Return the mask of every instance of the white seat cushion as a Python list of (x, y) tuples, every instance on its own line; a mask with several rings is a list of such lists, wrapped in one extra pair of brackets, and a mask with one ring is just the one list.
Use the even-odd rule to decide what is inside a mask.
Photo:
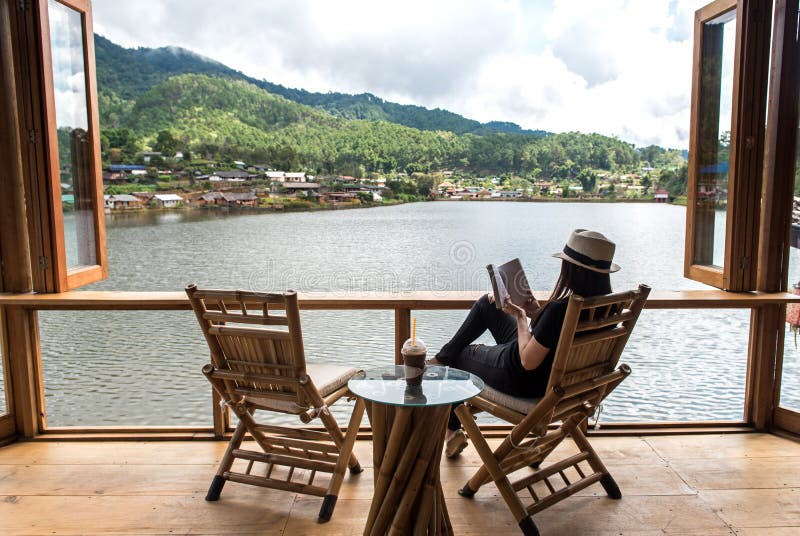
[(528, 414), (542, 398), (528, 398), (516, 397), (502, 392), (487, 385), (486, 385), (480, 395), (481, 397), (522, 414)]
[[(361, 370), (348, 366), (319, 363), (307, 363), (307, 372), (323, 399), (346, 385), (349, 379)], [(294, 400), (294, 395), (276, 393), (275, 397), (263, 397), (256, 395), (246, 395), (246, 401), (260, 408), (293, 414), (303, 413), (310, 408), (298, 405)], [(282, 400), (280, 396), (287, 396)]]
[(321, 396), (324, 398), (347, 384), (348, 380), (361, 370), (349, 366), (319, 363), (307, 363), (307, 372), (319, 391)]

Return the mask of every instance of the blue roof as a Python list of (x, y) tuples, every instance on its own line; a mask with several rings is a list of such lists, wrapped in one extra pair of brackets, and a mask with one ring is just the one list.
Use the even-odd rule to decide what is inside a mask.
[(146, 166), (142, 165), (113, 164), (108, 166), (108, 170), (113, 172), (114, 171), (123, 171), (142, 170), (146, 170)]
[(728, 161), (719, 163), (707, 166), (700, 169), (700, 173), (710, 173), (723, 174), (728, 172), (729, 165)]

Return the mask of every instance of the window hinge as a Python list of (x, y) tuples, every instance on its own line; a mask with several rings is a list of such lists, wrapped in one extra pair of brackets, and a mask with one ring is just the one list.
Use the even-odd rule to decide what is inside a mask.
[(27, 11), (30, 7), (30, 0), (17, 0), (17, 9), (20, 11)]
[(746, 256), (742, 256), (740, 259), (740, 269), (745, 269), (748, 263), (748, 259), (750, 259)]
[(38, 139), (38, 131), (34, 129), (29, 129), (28, 131), (28, 135), (29, 143), (34, 144), (36, 144)]
[(47, 256), (39, 256), (39, 268), (41, 271), (45, 271), (49, 269), (49, 260)]

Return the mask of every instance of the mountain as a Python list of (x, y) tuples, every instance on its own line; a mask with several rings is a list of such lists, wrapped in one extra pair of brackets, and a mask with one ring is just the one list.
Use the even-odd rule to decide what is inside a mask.
[(449, 131), (458, 134), (471, 133), (481, 135), (494, 132), (539, 136), (546, 136), (547, 132), (539, 130), (526, 130), (513, 123), (503, 122), (481, 123), (443, 109), (428, 109), (420, 106), (399, 104), (386, 101), (369, 93), (352, 95), (334, 92), (316, 93), (300, 89), (293, 89), (247, 76), (220, 63), (179, 47), (146, 48), (126, 49), (99, 35), (95, 35), (95, 48), (98, 84), (108, 105), (124, 107), (126, 102), (136, 99), (158, 84), (178, 74), (201, 74), (243, 81), (292, 101), (323, 110), (336, 117), (374, 121), (386, 121), (422, 130), (435, 131)]
[(192, 153), (193, 159), (265, 163), (284, 170), (305, 170), (317, 173), (362, 176), (366, 173), (423, 172), (455, 168), (474, 175), (500, 174), (572, 180), (591, 170), (635, 169), (640, 158), (633, 145), (599, 134), (564, 133), (556, 134), (526, 131), (512, 123), (495, 122), (482, 124), (445, 110), (434, 110), (387, 102), (373, 95), (319, 94), (280, 86), (253, 79), (230, 68), (180, 48), (124, 49), (97, 35), (96, 55), (102, 148), (104, 162), (135, 162), (143, 150)]

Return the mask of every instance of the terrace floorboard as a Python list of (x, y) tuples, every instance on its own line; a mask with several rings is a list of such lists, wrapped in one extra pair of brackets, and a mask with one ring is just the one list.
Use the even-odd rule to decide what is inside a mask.
[[(288, 535), (311, 534), (340, 535), (361, 534), (372, 494), (372, 455), (369, 441), (358, 441), (355, 450), (366, 470), (361, 475), (346, 478), (331, 522), (321, 526), (315, 519), (322, 499), (228, 482), (219, 501), (211, 504), (203, 499), (226, 443), (213, 441), (154, 442), (38, 441), (17, 443), (0, 448), (0, 534), (251, 534)], [(543, 535), (700, 535), (787, 536), (800, 531), (800, 443), (767, 433), (667, 436), (594, 437), (593, 442), (622, 489), (622, 501), (609, 500), (598, 484), (534, 517)], [(492, 484), (485, 486), (472, 500), (459, 497), (456, 492), (481, 462), (470, 446), (459, 459), (442, 461), (443, 488), (455, 534), (519, 535), (513, 519)]]

